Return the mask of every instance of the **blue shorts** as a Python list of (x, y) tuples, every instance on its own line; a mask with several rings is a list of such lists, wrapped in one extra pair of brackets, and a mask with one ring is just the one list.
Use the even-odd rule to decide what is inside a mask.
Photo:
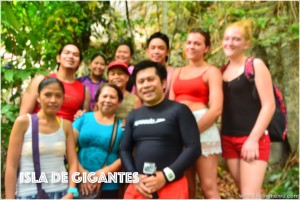
[[(62, 190), (64, 191), (51, 192), (47, 193), (49, 197), (49, 199), (60, 199), (67, 194), (67, 190)], [(27, 196), (16, 196), (16, 199), (37, 199), (37, 194), (33, 195)]]

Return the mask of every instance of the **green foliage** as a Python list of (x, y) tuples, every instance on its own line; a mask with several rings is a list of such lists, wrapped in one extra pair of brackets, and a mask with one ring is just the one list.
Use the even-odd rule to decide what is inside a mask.
[(282, 195), (281, 198), (288, 197), (288, 196), (292, 197), (292, 195), (296, 195), (299, 196), (299, 159), (297, 154), (295, 155), (290, 157), (287, 162), (285, 167), (283, 169), (273, 169), (269, 166), (264, 187), (268, 190), (267, 195), (270, 196)]

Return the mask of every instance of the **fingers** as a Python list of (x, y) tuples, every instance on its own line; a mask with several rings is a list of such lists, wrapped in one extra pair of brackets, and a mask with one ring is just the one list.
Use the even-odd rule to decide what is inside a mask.
[(97, 183), (95, 189), (96, 187), (96, 189), (97, 194), (100, 190), (101, 188), (101, 184), (103, 183)]
[(135, 189), (141, 194), (147, 198), (152, 198), (151, 190), (146, 186), (145, 187), (144, 180), (148, 177), (145, 175), (140, 175), (139, 178), (140, 181), (139, 182), (134, 184)]
[(244, 160), (248, 162), (250, 162), (258, 159), (259, 157), (259, 153), (258, 149), (252, 149), (248, 150), (242, 150), (241, 155)]
[(80, 190), (83, 195), (88, 195), (89, 194), (89, 190), (87, 184), (85, 183), (81, 183), (80, 186)]

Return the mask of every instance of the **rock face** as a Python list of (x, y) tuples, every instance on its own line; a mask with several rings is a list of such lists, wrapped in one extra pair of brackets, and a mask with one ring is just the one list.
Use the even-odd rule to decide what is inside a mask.
[[(270, 163), (273, 164), (280, 163), (282, 166), (287, 158), (289, 152), (299, 152), (299, 40), (290, 40), (288, 43), (284, 40), (279, 40), (275, 45), (265, 48), (260, 46), (256, 46), (252, 51), (252, 55), (255, 55), (265, 61), (269, 68), (272, 76), (273, 83), (277, 85), (280, 89), (283, 95), (287, 110), (288, 128), (288, 142), (284, 143), (272, 143), (271, 150), (271, 154)], [(269, 37), (274, 31), (278, 32), (277, 28), (276, 26), (272, 26), (264, 31), (260, 32), (258, 37), (263, 41)]]

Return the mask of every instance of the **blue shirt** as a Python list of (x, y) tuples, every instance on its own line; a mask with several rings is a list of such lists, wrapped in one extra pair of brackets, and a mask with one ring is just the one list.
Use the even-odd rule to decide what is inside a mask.
[[(73, 128), (79, 131), (78, 140), (79, 148), (78, 157), (79, 161), (83, 168), (90, 172), (94, 172), (102, 168), (106, 159), (109, 148), (112, 135), (113, 128), (113, 124), (105, 125), (101, 124), (97, 121), (95, 117), (94, 112), (87, 112), (73, 122)], [(121, 127), (122, 122), (120, 119), (118, 122), (118, 127), (115, 142), (111, 152), (108, 158), (107, 165), (110, 165), (114, 162), (119, 158), (119, 149), (120, 143), (124, 133)], [(104, 190), (113, 190), (118, 189), (118, 184), (104, 184), (102, 188)]]

